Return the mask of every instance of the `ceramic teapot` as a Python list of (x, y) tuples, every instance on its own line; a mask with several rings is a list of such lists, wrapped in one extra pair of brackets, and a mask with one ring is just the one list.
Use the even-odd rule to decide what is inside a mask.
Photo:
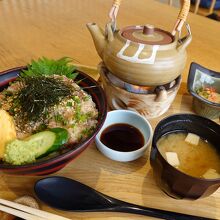
[[(189, 11), (190, 4), (190, 0), (185, 0), (182, 8), (180, 12), (172, 33), (160, 29), (148, 24), (146, 25), (129, 26), (118, 30), (116, 27), (116, 18), (119, 7), (121, 1), (115, 0), (110, 13), (111, 22), (107, 23), (106, 27), (104, 32), (96, 23), (88, 23), (87, 26), (91, 34), (97, 51), (107, 68), (116, 76), (126, 82), (137, 85), (142, 85), (155, 86), (168, 83), (177, 78), (183, 71), (186, 61), (186, 48), (191, 41), (192, 37), (189, 25), (185, 21)], [(182, 26), (185, 24), (187, 31), (187, 36), (180, 38)]]

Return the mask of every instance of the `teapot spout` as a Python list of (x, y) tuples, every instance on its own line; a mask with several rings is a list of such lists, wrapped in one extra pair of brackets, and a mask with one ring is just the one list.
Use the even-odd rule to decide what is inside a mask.
[(97, 52), (102, 60), (103, 57), (103, 52), (105, 47), (106, 41), (105, 35), (103, 30), (95, 23), (87, 23), (87, 27), (89, 30), (92, 36)]

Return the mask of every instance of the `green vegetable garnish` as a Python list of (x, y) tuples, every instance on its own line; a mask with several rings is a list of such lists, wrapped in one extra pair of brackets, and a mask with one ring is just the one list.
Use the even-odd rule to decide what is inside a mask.
[(77, 96), (73, 96), (72, 98), (74, 101), (75, 102), (78, 104), (80, 104), (80, 102), (81, 102), (79, 97)]
[(72, 107), (72, 105), (73, 107), (72, 102), (67, 102), (66, 106), (68, 107)]
[(67, 124), (67, 120), (63, 118), (65, 117), (61, 116), (63, 115), (57, 114), (54, 116), (54, 120), (58, 123), (63, 124), (61, 125), (66, 125)]
[(72, 60), (70, 58), (66, 57), (56, 60), (50, 59), (43, 57), (44, 58), (40, 58), (36, 61), (32, 60), (30, 64), (28, 64), (27, 69), (28, 70), (23, 70), (21, 74), (22, 77), (29, 76), (44, 76), (59, 75), (63, 75), (71, 79), (75, 79), (77, 75), (76, 68), (75, 66), (70, 64), (70, 63)]

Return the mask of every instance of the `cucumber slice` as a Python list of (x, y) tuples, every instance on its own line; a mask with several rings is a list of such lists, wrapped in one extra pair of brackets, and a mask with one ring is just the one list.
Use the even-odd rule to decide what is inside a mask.
[(56, 135), (54, 132), (50, 131), (45, 131), (37, 133), (33, 135), (32, 135), (23, 141), (26, 142), (27, 147), (35, 153), (35, 157), (37, 158), (43, 154), (44, 154), (52, 147), (56, 140)]
[(54, 134), (55, 132), (56, 138), (53, 144), (47, 151), (44, 155), (41, 156), (45, 156), (55, 151), (56, 151), (67, 142), (69, 137), (68, 132), (66, 129), (60, 128), (53, 128), (48, 131), (52, 131)]
[(65, 143), (67, 142), (68, 138), (68, 131), (62, 128), (53, 128), (53, 129), (46, 131), (40, 132), (36, 134), (32, 135), (24, 140), (17, 140), (17, 139), (7, 144), (5, 153), (4, 158), (5, 161), (11, 164), (18, 165), (34, 162), (37, 158), (48, 155), (48, 154), (57, 150)]

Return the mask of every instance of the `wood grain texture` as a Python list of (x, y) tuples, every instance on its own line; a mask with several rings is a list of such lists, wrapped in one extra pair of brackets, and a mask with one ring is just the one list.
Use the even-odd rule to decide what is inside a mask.
[[(91, 22), (97, 22), (103, 29), (108, 20), (108, 13), (112, 4), (112, 0), (21, 0), (2, 0), (0, 3), (0, 63), (0, 70), (6, 69), (16, 66), (24, 65), (32, 59), (42, 56), (57, 58), (64, 56), (70, 56), (82, 64), (92, 66), (96, 66), (100, 61), (93, 44), (92, 39), (86, 27), (86, 23)], [(191, 26), (193, 36), (193, 40), (188, 49), (188, 60), (184, 73), (183, 80), (186, 81), (190, 63), (194, 61), (214, 70), (220, 70), (220, 30), (218, 22), (190, 13), (187, 20)], [(153, 24), (166, 30), (171, 31), (178, 15), (179, 10), (166, 4), (162, 4), (153, 0), (124, 0), (121, 5), (120, 10), (118, 14), (117, 21), (119, 27), (134, 24)]]
[[(85, 26), (86, 22), (96, 21), (103, 27), (108, 20), (107, 15), (112, 3), (110, 0), (15, 0), (0, 0), (0, 70), (4, 70), (12, 67), (24, 65), (32, 59), (42, 56), (57, 58), (68, 55), (83, 64), (90, 66), (96, 66), (100, 60), (95, 50), (91, 37)], [(149, 163), (148, 154), (136, 161), (125, 163), (115, 162), (105, 157), (98, 151), (93, 142), (88, 149), (56, 175), (66, 176), (82, 182), (108, 195), (123, 200), (141, 205), (197, 215), (220, 219), (220, 190), (208, 198), (195, 201), (177, 200), (168, 197), (156, 186)], [(188, 21), (191, 25), (194, 39), (188, 49), (188, 61), (184, 73), (184, 83), (186, 80), (190, 62), (195, 61), (211, 69), (220, 70), (220, 32), (219, 23), (190, 13)], [(177, 9), (149, 0), (127, 0), (122, 3), (118, 17), (118, 23), (121, 27), (125, 25), (150, 23), (171, 31), (178, 13)], [(41, 177), (10, 176), (0, 173), (0, 197), (11, 200), (25, 194), (33, 195), (33, 184)], [(107, 219), (111, 220), (136, 219), (154, 219), (140, 216), (122, 213), (71, 213), (58, 211), (41, 204), (43, 209), (73, 219)], [(153, 127), (165, 116), (179, 112), (191, 112), (191, 106), (192, 98), (186, 93), (186, 84), (183, 83), (175, 101), (167, 113), (159, 118), (150, 121)], [(94, 67), (91, 72), (87, 67), (85, 71), (91, 74), (95, 79), (99, 78)]]

